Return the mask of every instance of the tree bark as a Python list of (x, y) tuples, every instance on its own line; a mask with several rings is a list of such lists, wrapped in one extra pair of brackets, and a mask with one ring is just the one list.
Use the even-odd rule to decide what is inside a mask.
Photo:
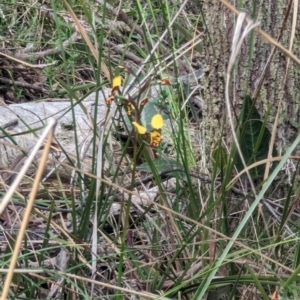
[[(221, 137), (222, 116), (226, 115), (224, 93), (227, 67), (229, 60), (233, 35), (237, 16), (218, 1), (204, 0), (198, 2), (203, 12), (205, 25), (203, 25), (205, 30), (203, 60), (206, 66), (206, 75), (202, 82), (204, 86), (203, 97), (205, 104), (203, 115), (203, 127), (205, 145), (204, 154), (206, 161), (210, 161), (211, 152)], [(268, 120), (269, 129), (271, 128), (277, 111), (280, 98), (284, 99), (279, 109), (280, 113), (277, 135), (277, 148), (281, 154), (293, 141), (300, 131), (300, 66), (291, 61), (288, 69), (287, 80), (283, 82), (285, 75), (287, 63), (287, 57), (277, 50), (268, 69), (261, 89), (258, 95), (256, 105), (262, 116), (271, 104), (271, 114)], [(266, 42), (254, 30), (252, 38), (250, 34), (246, 39), (237, 58), (235, 71), (232, 77), (231, 98), (234, 110), (239, 110), (242, 98), (246, 95), (252, 95), (258, 84), (263, 70), (272, 50), (273, 46)], [(257, 0), (259, 1), (246, 1), (243, 8), (252, 18), (260, 22), (260, 28), (266, 32), (275, 39), (279, 36), (288, 5), (287, 1)], [(292, 17), (293, 10), (291, 10), (280, 42), (285, 48), (289, 48), (289, 42), (291, 37)], [(293, 47), (293, 54), (300, 58), (300, 34), (299, 30), (300, 22), (298, 17)], [(227, 145), (230, 141), (232, 136), (226, 126), (223, 135)], [(300, 154), (300, 146), (299, 146), (294, 154)], [(250, 53), (251, 43), (253, 43), (253, 53)], [(238, 2), (230, 0), (232, 5)], [(256, 2), (256, 8), (252, 6)]]

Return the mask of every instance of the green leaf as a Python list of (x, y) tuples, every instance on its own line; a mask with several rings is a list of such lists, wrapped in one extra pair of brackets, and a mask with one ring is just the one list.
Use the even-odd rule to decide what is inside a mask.
[[(152, 161), (158, 173), (159, 173), (175, 168), (175, 169), (179, 167), (183, 168), (183, 166), (179, 164), (176, 160), (164, 158), (157, 158)], [(145, 172), (150, 172), (152, 171), (150, 166), (146, 163), (140, 164), (142, 165), (137, 166), (137, 170), (139, 170)]]
[[(259, 161), (267, 158), (269, 149), (269, 145), (271, 137), (271, 133), (266, 126), (266, 116), (263, 122), (259, 113), (255, 107), (253, 101), (250, 96), (245, 96), (240, 117), (239, 127), (237, 133), (238, 138), (242, 153), (244, 157), (247, 166)], [(265, 169), (265, 164), (264, 164), (250, 170), (250, 174), (253, 179), (263, 177)], [(237, 157), (236, 166), (238, 171), (242, 171), (244, 167), (240, 158), (237, 153)], [(274, 147), (273, 151), (273, 157), (277, 155), (275, 148)], [(275, 166), (273, 162), (273, 169)]]
[(153, 127), (151, 125), (151, 121), (154, 115), (155, 115), (158, 113), (158, 109), (157, 109), (155, 104), (151, 102), (148, 102), (145, 106), (141, 114), (141, 121), (143, 125), (147, 128), (147, 131), (152, 131), (153, 129)]

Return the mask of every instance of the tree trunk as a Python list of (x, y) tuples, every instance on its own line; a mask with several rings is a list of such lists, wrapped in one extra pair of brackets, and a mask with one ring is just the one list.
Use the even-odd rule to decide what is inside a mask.
[[(203, 25), (205, 29), (203, 60), (206, 66), (206, 75), (202, 82), (204, 86), (203, 96), (205, 103), (203, 115), (203, 127), (205, 145), (204, 154), (206, 162), (210, 160), (211, 151), (221, 137), (221, 131), (222, 117), (226, 114), (224, 93), (227, 67), (229, 60), (232, 40), (237, 16), (228, 9), (219, 1), (204, 0), (198, 3), (202, 9), (206, 25)], [(293, 141), (300, 131), (300, 66), (292, 61), (290, 63), (286, 83), (283, 82), (286, 70), (287, 62), (287, 57), (277, 50), (268, 69), (261, 89), (257, 99), (256, 106), (262, 115), (266, 112), (268, 105), (272, 105), (271, 114), (268, 120), (271, 129), (276, 114), (280, 98), (284, 99), (280, 108), (280, 115), (277, 133), (277, 148), (281, 154)], [(256, 31), (247, 37), (237, 58), (235, 72), (232, 77), (231, 99), (235, 109), (240, 108), (241, 99), (246, 95), (252, 95), (258, 84), (261, 75), (273, 47), (264, 41)], [(259, 1), (247, 1), (242, 9), (248, 13), (254, 19), (260, 22), (260, 27), (276, 40), (279, 35), (287, 9), (288, 1), (258, 0)], [(293, 8), (289, 14), (285, 29), (280, 42), (285, 48), (289, 48)], [(300, 34), (299, 30), (300, 22), (298, 17), (293, 48), (293, 54), (300, 58)], [(231, 135), (226, 127), (223, 135), (227, 144), (231, 141)], [(296, 149), (296, 154), (300, 154), (300, 146)], [(253, 53), (250, 53), (251, 43), (253, 43)], [(230, 1), (234, 6), (235, 1)]]

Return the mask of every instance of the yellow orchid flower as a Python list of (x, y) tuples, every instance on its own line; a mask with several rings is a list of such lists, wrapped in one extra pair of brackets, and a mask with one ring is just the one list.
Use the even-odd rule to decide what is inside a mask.
[(163, 118), (161, 114), (157, 114), (153, 116), (151, 120), (151, 125), (154, 129), (158, 129), (162, 128), (162, 127), (164, 123)]
[(149, 133), (150, 141), (151, 146), (156, 147), (158, 147), (159, 144), (162, 140), (160, 132), (156, 130), (154, 130)]
[(135, 127), (137, 130), (139, 134), (145, 134), (147, 130), (146, 129), (146, 128), (136, 122), (132, 122), (132, 123)]
[(158, 146), (162, 140), (160, 130), (162, 127), (164, 123), (164, 122), (163, 118), (161, 114), (157, 114), (153, 116), (151, 120), (151, 125), (154, 129), (150, 132), (147, 132), (147, 130), (145, 127), (141, 125), (136, 122), (132, 122), (132, 123), (135, 127), (137, 130), (139, 134), (147, 134), (148, 137), (150, 141), (150, 145), (154, 147), (158, 147)]
[(115, 87), (120, 87), (121, 85), (122, 77), (120, 76), (116, 76), (113, 78), (112, 85), (112, 89), (117, 88)]

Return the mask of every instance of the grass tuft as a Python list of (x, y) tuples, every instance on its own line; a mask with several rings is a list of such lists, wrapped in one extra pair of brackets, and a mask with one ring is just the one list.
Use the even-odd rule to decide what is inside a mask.
[[(0, 231), (1, 299), (223, 299), (299, 299), (299, 263), (298, 210), (299, 188), (297, 147), (300, 137), (295, 137), (280, 156), (275, 150), (282, 106), (264, 108), (259, 97), (266, 71), (258, 82), (251, 75), (255, 66), (257, 40), (263, 37), (268, 43), (277, 47), (289, 62), (286, 67), (286, 75), (290, 62), (300, 63), (292, 51), (292, 41), (288, 50), (268, 35), (244, 13), (240, 13), (232, 26), (230, 56), (226, 57), (226, 69), (214, 76), (224, 77), (224, 89), (207, 80), (215, 59), (222, 59), (223, 44), (217, 42), (212, 33), (218, 28), (220, 16), (215, 12), (215, 27), (209, 29), (207, 17), (214, 14), (193, 2), (147, 1), (119, 2), (97, 0), (93, 3), (82, 1), (38, 3), (30, 1), (17, 2), (10, 0), (0, 4), (0, 102), (0, 195)], [(239, 105), (236, 82), (245, 54), (247, 61), (245, 81), (238, 94), (243, 96), (244, 106)], [(49, 136), (42, 142), (39, 138), (52, 122), (57, 124), (53, 139)], [(208, 95), (211, 90), (218, 90), (225, 102), (226, 110), (219, 109), (216, 94)], [(205, 124), (217, 124), (215, 136), (208, 140)], [(251, 19), (258, 18), (256, 1), (251, 8)], [(226, 2), (221, 1), (225, 11), (238, 12)], [(294, 17), (292, 24), (291, 41), (296, 37)], [(205, 62), (205, 54), (211, 46), (213, 55)], [(219, 110), (208, 113), (211, 102)], [(289, 163), (291, 167), (286, 176), (284, 169)], [(274, 60), (275, 49), (268, 57)], [(33, 162), (26, 164), (31, 154)], [(254, 80), (257, 90), (252, 90)], [(292, 12), (289, 5), (287, 15)]]

